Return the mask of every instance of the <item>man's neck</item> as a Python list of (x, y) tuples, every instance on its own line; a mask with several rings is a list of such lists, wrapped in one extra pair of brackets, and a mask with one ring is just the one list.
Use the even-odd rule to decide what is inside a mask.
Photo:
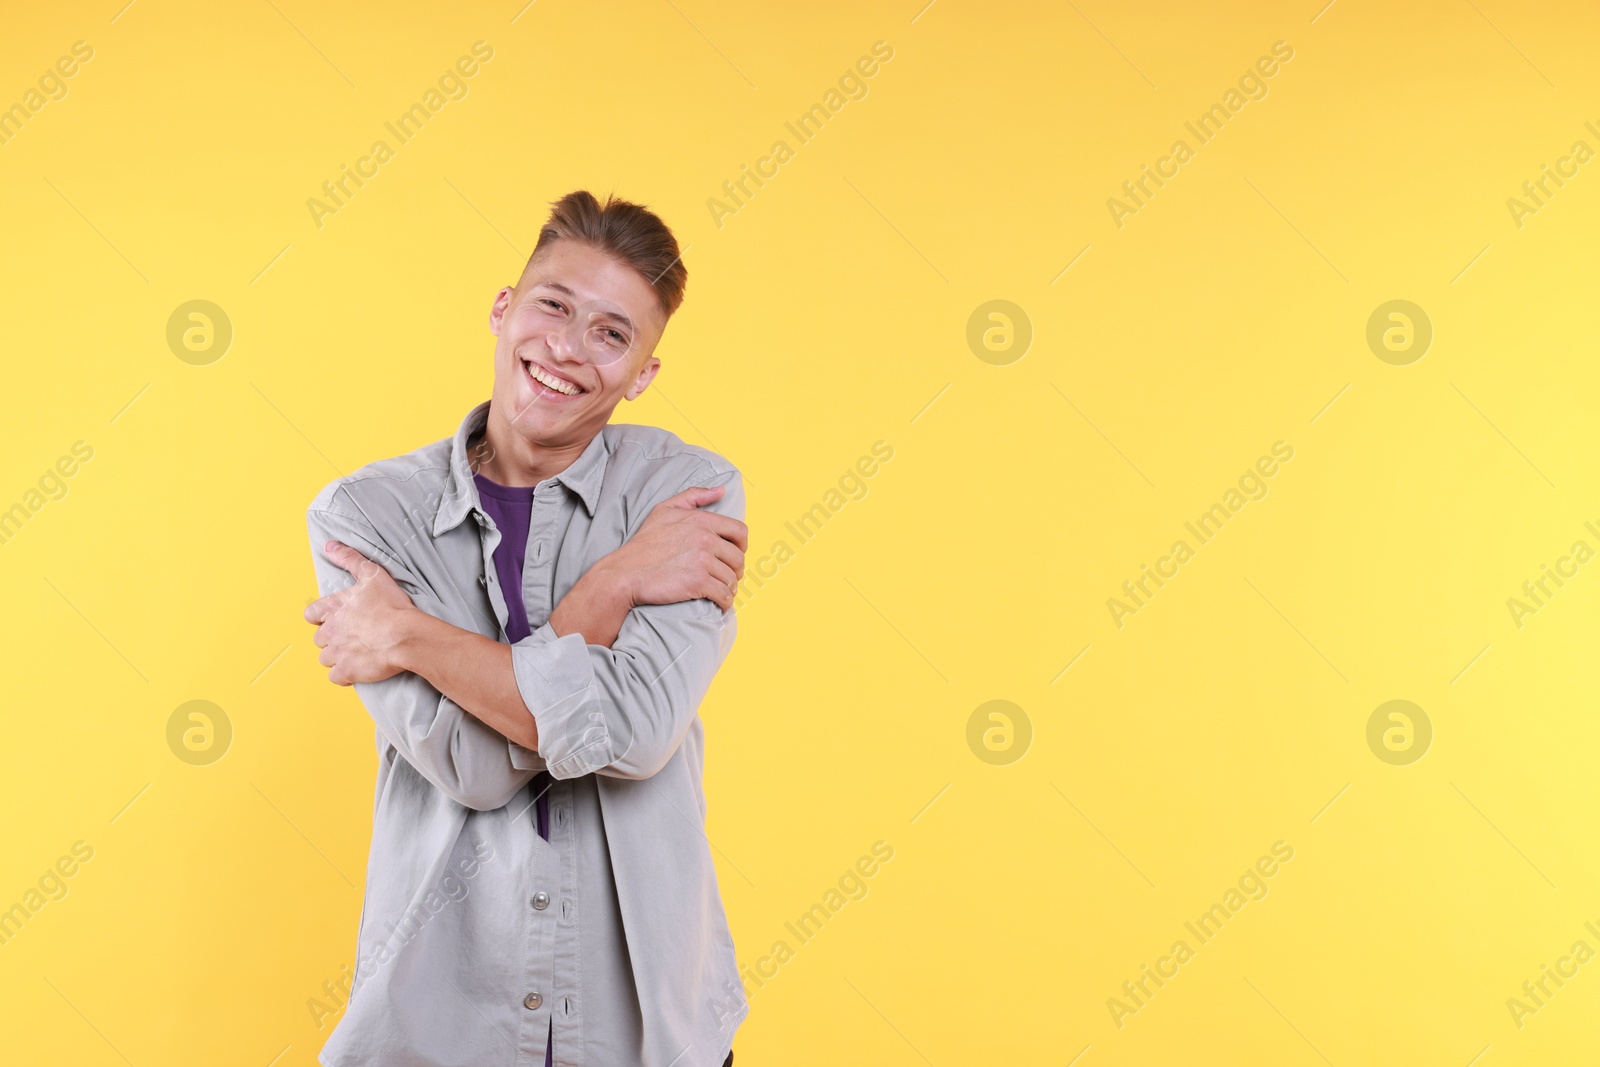
[(473, 471), (498, 484), (513, 487), (532, 487), (564, 471), (582, 455), (590, 442), (585, 441), (565, 446), (544, 446), (530, 441), (518, 434), (491, 403), (484, 431), (468, 442), (468, 463)]

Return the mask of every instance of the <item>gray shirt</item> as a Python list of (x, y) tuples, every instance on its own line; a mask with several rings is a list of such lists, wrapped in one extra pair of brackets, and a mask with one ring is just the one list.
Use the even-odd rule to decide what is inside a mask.
[[(633, 608), (611, 648), (587, 645), (580, 633), (556, 637), (547, 617), (588, 568), (634, 535), (657, 503), (693, 485), (729, 487), (708, 510), (744, 519), (743, 479), (728, 461), (661, 428), (611, 423), (566, 470), (535, 487), (522, 589), (532, 633), (511, 647), (516, 685), (536, 721), (540, 752), (512, 743), (411, 672), (353, 686), (376, 724), (378, 763), (373, 829), (352, 996), (318, 1060), (327, 1067), (538, 1067), (553, 1026), (555, 1064), (570, 1067), (714, 1067), (723, 1063), (748, 1008), (704, 830), (703, 735), (697, 709), (736, 634), (735, 616), (706, 599)], [(480, 505), (466, 450), (485, 424), (489, 403), (474, 407), (453, 437), (364, 467), (325, 486), (307, 512), (318, 586), (325, 595), (354, 581), (322, 556), (322, 544), (337, 539), (384, 566), (420, 609), (458, 626), (504, 641), (507, 612), (491, 558), (501, 535)], [(543, 769), (551, 776), (549, 842), (538, 836), (530, 780)]]

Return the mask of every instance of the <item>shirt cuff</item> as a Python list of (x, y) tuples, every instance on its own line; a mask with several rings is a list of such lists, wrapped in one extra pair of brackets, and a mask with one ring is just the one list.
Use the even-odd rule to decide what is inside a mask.
[(536, 754), (512, 743), (512, 761), (521, 769), (530, 769), (529, 757), (540, 758), (549, 774), (559, 780), (589, 774), (613, 762), (612, 737), (603, 711), (588, 648), (581, 632), (557, 636), (548, 621), (512, 646), (514, 678), (520, 694), (535, 719), (539, 748)]
[(521, 770), (546, 771), (547, 767), (546, 761), (537, 751), (526, 748), (508, 739), (507, 741), (510, 762), (513, 768)]

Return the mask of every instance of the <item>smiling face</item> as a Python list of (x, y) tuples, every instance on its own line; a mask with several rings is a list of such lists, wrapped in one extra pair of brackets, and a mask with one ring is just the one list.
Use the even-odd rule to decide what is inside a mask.
[(548, 449), (575, 455), (605, 426), (619, 401), (641, 396), (661, 365), (652, 354), (667, 324), (653, 287), (636, 269), (579, 240), (560, 238), (526, 267), (516, 286), (504, 288), (497, 295), (490, 314), (491, 332), (497, 337), (490, 437), (503, 439), (515, 451)]

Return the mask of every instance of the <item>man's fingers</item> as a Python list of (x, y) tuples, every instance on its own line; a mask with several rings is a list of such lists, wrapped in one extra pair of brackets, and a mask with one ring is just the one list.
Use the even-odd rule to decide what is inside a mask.
[(381, 566), (351, 547), (337, 541), (328, 541), (324, 547), (324, 555), (332, 562), (361, 580), (369, 580), (377, 576), (379, 572), (386, 573)]
[(726, 490), (726, 486), (692, 487), (662, 502), (658, 507), (695, 508), (711, 503), (721, 498)]
[(720, 563), (730, 569), (730, 575), (736, 579), (743, 577), (745, 553), (724, 538), (716, 538), (710, 550)]
[(303, 616), (305, 621), (319, 625), (325, 622), (339, 610), (345, 597), (345, 590), (341, 590), (315, 600), (307, 606)]
[(304, 614), (305, 621), (320, 625), (334, 617), (344, 607), (346, 602), (357, 590), (357, 586), (348, 586), (312, 602), (307, 608)]
[(741, 551), (748, 551), (748, 527), (746, 523), (734, 517), (706, 511), (696, 511), (682, 521), (696, 523), (734, 544)]
[(721, 609), (726, 610), (732, 605), (737, 586), (737, 581), (733, 570), (719, 560), (713, 560), (707, 570), (707, 576), (703, 596), (716, 602)]
[(719, 583), (708, 579), (702, 597), (713, 601), (723, 610), (727, 610), (732, 602), (732, 592), (728, 585)]
[(709, 568), (708, 573), (715, 583), (725, 589), (729, 588), (736, 580), (734, 570), (720, 560), (715, 560)]

